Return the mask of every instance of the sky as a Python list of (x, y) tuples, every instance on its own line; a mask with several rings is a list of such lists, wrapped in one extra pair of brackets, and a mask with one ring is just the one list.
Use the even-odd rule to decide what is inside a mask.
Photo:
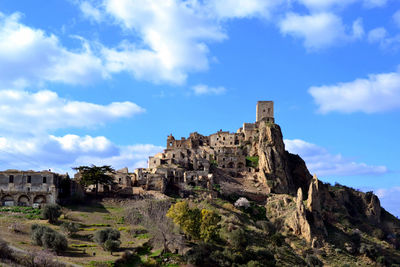
[(0, 169), (50, 169), (57, 172), (73, 172), (72, 167), (91, 164), (133, 169), (147, 166), (147, 157), (164, 149), (167, 135), (172, 134), (177, 138), (186, 137), (193, 131), (208, 135), (222, 129), (234, 132), (245, 122), (254, 122), (257, 100), (273, 100), (275, 104), (275, 121), (281, 126), (287, 151), (301, 155), (311, 172), (325, 182), (342, 184), (364, 191), (375, 191), (385, 209), (400, 217), (400, 159), (398, 155), (400, 128), (400, 0), (394, 0), (95, 0), (0, 0)]

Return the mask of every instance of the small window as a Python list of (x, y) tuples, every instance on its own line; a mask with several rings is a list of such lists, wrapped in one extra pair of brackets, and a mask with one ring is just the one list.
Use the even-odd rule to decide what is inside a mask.
[(172, 154), (172, 157), (175, 158), (175, 154)]
[(120, 179), (119, 177), (119, 183), (123, 182), (122, 181), (121, 177)]
[(263, 112), (267, 111), (265, 110), (264, 108)]
[(27, 191), (30, 192), (30, 188), (28, 186)]
[(31, 183), (31, 176), (27, 176), (27, 183)]
[(223, 137), (223, 140), (225, 140), (225, 137)]
[(154, 164), (156, 164), (156, 161), (154, 161)]
[(43, 177), (43, 183), (47, 183), (47, 181), (46, 177)]
[(9, 177), (9, 183), (14, 183), (14, 177), (15, 176), (11, 175)]

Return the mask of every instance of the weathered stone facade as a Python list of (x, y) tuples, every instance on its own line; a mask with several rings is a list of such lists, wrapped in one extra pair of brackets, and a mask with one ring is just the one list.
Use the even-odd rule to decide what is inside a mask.
[(37, 172), (31, 171), (5, 170), (7, 171), (0, 172), (0, 195), (1, 205), (14, 206), (14, 205), (23, 206), (31, 206), (35, 204), (56, 203), (60, 192), (60, 182), (63, 176), (49, 171)]

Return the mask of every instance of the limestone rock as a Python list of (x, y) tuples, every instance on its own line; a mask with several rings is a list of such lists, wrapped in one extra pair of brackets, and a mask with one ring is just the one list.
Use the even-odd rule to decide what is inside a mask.
[(309, 212), (314, 212), (321, 213), (321, 207), (319, 195), (319, 182), (317, 176), (314, 174), (313, 178), (310, 184), (308, 192), (307, 206), (307, 210), (311, 211)]
[(306, 211), (305, 207), (303, 203), (303, 193), (301, 188), (299, 188), (297, 192), (296, 205), (296, 209), (292, 216), (286, 221), (286, 225), (287, 224), (289, 228), (291, 228), (296, 235), (304, 237), (307, 242), (310, 243), (312, 242), (311, 228), (306, 218)]
[(259, 159), (259, 179), (271, 189), (270, 191), (276, 193), (289, 193), (293, 192), (293, 180), (289, 171), (287, 157), (283, 141), (281, 130), (278, 125), (274, 124), (275, 125), (265, 125), (260, 127), (260, 132), (259, 132), (257, 148)]
[(365, 212), (367, 216), (372, 222), (376, 223), (380, 223), (381, 211), (380, 201), (379, 201), (378, 197), (371, 192), (367, 192), (365, 195), (365, 199), (364, 200), (366, 203), (366, 210)]

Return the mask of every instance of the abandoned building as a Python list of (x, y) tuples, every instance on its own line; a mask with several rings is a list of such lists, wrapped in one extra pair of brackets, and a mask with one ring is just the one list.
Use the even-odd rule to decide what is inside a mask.
[[(256, 109), (256, 121), (252, 123), (243, 123), (243, 126), (233, 133), (221, 130), (208, 136), (202, 135), (196, 132), (191, 133), (188, 138), (175, 139), (172, 134), (167, 137), (166, 149), (162, 152), (150, 157), (148, 161), (148, 168), (140, 168), (131, 173), (125, 168), (108, 174), (113, 177), (113, 185), (98, 185), (98, 192), (111, 192), (123, 195), (133, 194), (135, 186), (147, 190), (154, 190), (165, 192), (168, 186), (183, 184), (195, 186), (196, 185), (208, 186), (213, 183), (213, 168), (217, 168), (234, 176), (244, 173), (255, 173), (258, 167), (248, 164), (246, 157), (249, 153), (249, 144), (257, 138), (260, 124), (265, 123), (274, 123), (274, 109), (272, 101), (258, 101)], [(60, 195), (64, 189), (59, 185), (64, 176), (48, 171), (41, 172), (9, 170), (0, 173), (0, 197), (2, 205), (29, 205), (58, 202)], [(69, 190), (75, 193), (81, 188), (78, 184), (80, 177), (79, 171), (70, 182), (71, 186)], [(87, 192), (95, 191), (95, 185), (86, 188)]]
[(32, 206), (35, 204), (39, 205), (46, 203), (56, 203), (61, 192), (60, 182), (63, 176), (49, 171), (43, 171), (39, 172), (31, 171), (5, 170), (7, 171), (0, 172), (0, 194), (1, 204), (5, 206)]
[(150, 157), (148, 161), (148, 168), (139, 169), (134, 172), (134, 184), (143, 187), (147, 189), (164, 190), (167, 183), (172, 180), (176, 182), (181, 182), (194, 185), (198, 183), (210, 181), (213, 175), (210, 171), (211, 164), (234, 175), (245, 171), (250, 172), (254, 171), (251, 166), (246, 166), (246, 156), (248, 151), (244, 150), (243, 145), (252, 142), (258, 132), (259, 123), (274, 123), (274, 116), (273, 101), (258, 101), (256, 109), (256, 122), (252, 123), (244, 123), (242, 127), (235, 133), (221, 130), (208, 136), (204, 136), (196, 132), (190, 134), (187, 139), (183, 137), (179, 140), (175, 139), (172, 134), (167, 137), (167, 142), (166, 149), (162, 152)]

